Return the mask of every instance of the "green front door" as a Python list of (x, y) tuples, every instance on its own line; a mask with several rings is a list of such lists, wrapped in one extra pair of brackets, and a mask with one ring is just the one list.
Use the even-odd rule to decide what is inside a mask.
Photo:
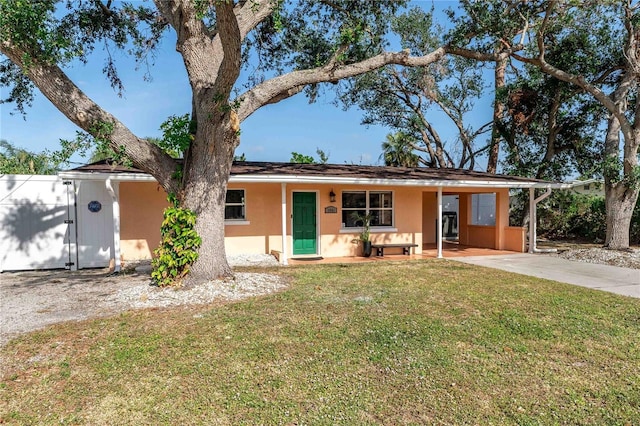
[(293, 255), (317, 254), (317, 246), (316, 239), (317, 235), (316, 226), (316, 194), (313, 192), (294, 192), (293, 195)]

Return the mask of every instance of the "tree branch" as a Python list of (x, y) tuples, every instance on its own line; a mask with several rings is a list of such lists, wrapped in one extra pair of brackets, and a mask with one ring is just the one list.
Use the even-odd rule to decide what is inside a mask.
[(617, 71), (623, 71), (625, 67), (619, 66), (615, 66), (605, 71), (598, 77), (592, 82), (595, 84), (601, 84), (605, 82), (608, 77), (612, 74)]
[(548, 4), (545, 13), (541, 26), (537, 33), (537, 43), (539, 58), (544, 63), (545, 48), (544, 43), (544, 36), (551, 12), (555, 6), (555, 1), (551, 0)]
[(285, 99), (283, 95), (294, 88), (322, 82), (336, 82), (342, 79), (355, 76), (392, 64), (408, 66), (425, 66), (437, 61), (445, 55), (445, 48), (441, 47), (426, 55), (418, 57), (411, 57), (407, 51), (397, 52), (385, 52), (362, 61), (355, 63), (332, 68), (325, 66), (306, 70), (294, 71), (268, 80), (256, 86), (239, 97), (242, 101), (238, 114), (240, 121), (244, 120), (259, 108), (276, 98)]
[(215, 7), (218, 31), (218, 37), (222, 46), (223, 55), (215, 85), (215, 91), (219, 94), (224, 95), (224, 100), (226, 101), (240, 72), (241, 60), (241, 35), (232, 2), (217, 2)]
[(244, 2), (246, 4), (238, 3), (243, 6), (238, 10), (234, 10), (241, 36), (241, 40), (244, 40), (250, 31), (254, 29), (257, 25), (274, 12), (278, 5), (278, 1), (274, 0), (263, 0), (259, 1), (256, 0)]
[(417, 130), (420, 133), (422, 140), (429, 155), (429, 166), (434, 168), (438, 167), (438, 165), (436, 153), (431, 145), (431, 142), (428, 134), (424, 128), (421, 128)]
[(268, 104), (274, 104), (293, 96), (303, 91), (305, 87), (305, 85), (301, 85), (301, 86), (294, 87), (278, 94), (272, 98), (267, 101), (265, 105)]
[(490, 61), (494, 62), (499, 60), (505, 56), (511, 55), (523, 49), (523, 45), (519, 44), (514, 46), (505, 48), (495, 52), (488, 53), (452, 46), (445, 46), (446, 53), (452, 54), (466, 58), (484, 62)]
[(549, 163), (556, 154), (557, 138), (560, 131), (560, 128), (558, 124), (558, 115), (562, 101), (561, 91), (557, 91), (554, 96), (548, 112), (548, 122), (549, 132), (546, 139), (546, 151), (542, 162)]
[(215, 33), (208, 29), (202, 19), (198, 18), (195, 8), (191, 0), (154, 0), (159, 11), (175, 30), (178, 37), (176, 49), (182, 56), (194, 94), (214, 88), (217, 98), (221, 94), (226, 102), (234, 81), (230, 82), (233, 77), (237, 78), (239, 72), (241, 56), (240, 51), (242, 41), (246, 38), (247, 34), (272, 13), (279, 2), (271, 0), (239, 2), (234, 9), (232, 1), (215, 2), (217, 24)]
[(328, 0), (317, 0), (321, 3), (324, 4), (330, 8), (345, 14), (346, 16), (350, 16), (350, 13), (343, 7), (332, 1)]
[(132, 161), (135, 166), (153, 175), (167, 192), (175, 192), (178, 188), (176, 183), (172, 176), (176, 168), (176, 162), (158, 147), (136, 136), (121, 122), (98, 105), (76, 86), (58, 66), (40, 62), (36, 57), (30, 56), (28, 67), (23, 60), (28, 56), (24, 51), (11, 44), (9, 40), (3, 40), (0, 44), (0, 51), (23, 70), (28, 77), (51, 102), (71, 121), (86, 132), (95, 136), (96, 126), (103, 123), (109, 123), (113, 125), (113, 131), (107, 136), (113, 148), (117, 149), (123, 145), (125, 149), (125, 153)]
[[(586, 81), (583, 76), (568, 73), (553, 66), (545, 61), (543, 57), (533, 58), (521, 56), (515, 53), (511, 55), (519, 61), (537, 66), (545, 73), (559, 80), (578, 86), (598, 100), (611, 114), (615, 115), (620, 122), (624, 133), (626, 126), (626, 131), (631, 131), (631, 126), (624, 113), (613, 99), (605, 94), (600, 88)], [(633, 73), (625, 73), (623, 81), (616, 91), (628, 91), (633, 80)]]
[(93, 3), (100, 8), (105, 15), (113, 18), (115, 16), (110, 8), (111, 4), (111, 1), (108, 1), (106, 5), (100, 0), (94, 0)]
[(491, 126), (493, 125), (493, 121), (489, 121), (483, 125), (478, 128), (471, 136), (472, 139), (474, 139), (478, 136), (491, 130)]
[(202, 20), (197, 18), (197, 13), (194, 6), (191, 1), (179, 0), (154, 0), (155, 5), (161, 14), (170, 24), (176, 32), (177, 36), (176, 50), (182, 53), (184, 50), (184, 45), (190, 40), (203, 37), (208, 38), (212, 36)]

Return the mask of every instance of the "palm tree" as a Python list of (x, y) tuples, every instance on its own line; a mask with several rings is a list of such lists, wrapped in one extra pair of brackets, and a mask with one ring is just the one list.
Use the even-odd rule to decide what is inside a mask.
[(386, 137), (386, 141), (382, 143), (382, 148), (383, 152), (380, 157), (384, 162), (386, 166), (401, 167), (418, 167), (419, 161), (419, 156), (413, 152), (415, 140), (412, 136), (401, 131), (399, 131), (394, 134), (388, 134)]

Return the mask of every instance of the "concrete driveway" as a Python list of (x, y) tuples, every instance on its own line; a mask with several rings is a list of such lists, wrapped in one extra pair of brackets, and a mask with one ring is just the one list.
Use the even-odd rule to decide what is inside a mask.
[(640, 270), (568, 260), (546, 254), (509, 254), (507, 255), (499, 255), (464, 257), (449, 259), (466, 263), (498, 269), (521, 274), (567, 283), (633, 297), (640, 298)]

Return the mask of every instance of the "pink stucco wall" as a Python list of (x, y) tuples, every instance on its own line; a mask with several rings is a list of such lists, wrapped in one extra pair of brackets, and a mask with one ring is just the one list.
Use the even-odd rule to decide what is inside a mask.
[(163, 218), (163, 210), (168, 205), (165, 192), (158, 183), (148, 182), (120, 182), (119, 187), (120, 215), (121, 256), (125, 260), (151, 259), (153, 251), (158, 245), (160, 241), (160, 228)]
[[(280, 183), (229, 183), (229, 189), (241, 189), (245, 191), (246, 221), (226, 222), (225, 229), (227, 254), (267, 253), (282, 251), (282, 188)], [(160, 227), (163, 209), (167, 205), (165, 192), (156, 183), (122, 182), (119, 187), (121, 215), (121, 252), (124, 260), (150, 258), (160, 239)], [(372, 186), (366, 190), (392, 191), (394, 211), (393, 227), (384, 229), (372, 229), (371, 238), (374, 243), (413, 243), (418, 245), (413, 252), (422, 253), (422, 244), (435, 242), (435, 224), (437, 212), (436, 188)], [(356, 256), (359, 252), (358, 246), (352, 242), (359, 233), (342, 227), (341, 203), (342, 191), (366, 189), (361, 186), (290, 184), (286, 184), (286, 232), (288, 257), (291, 257), (292, 195), (295, 191), (315, 192), (317, 201), (318, 255), (325, 257)], [(508, 229), (508, 190), (496, 190), (496, 226), (479, 228), (469, 225), (470, 194), (474, 192), (488, 192), (487, 190), (463, 188), (445, 193), (459, 195), (459, 231), (461, 243), (474, 246), (507, 249), (523, 246), (522, 232)], [(332, 189), (336, 196), (336, 202), (330, 202), (329, 194)], [(326, 211), (326, 207), (336, 207), (337, 213)], [(395, 253), (390, 249), (387, 253)]]

